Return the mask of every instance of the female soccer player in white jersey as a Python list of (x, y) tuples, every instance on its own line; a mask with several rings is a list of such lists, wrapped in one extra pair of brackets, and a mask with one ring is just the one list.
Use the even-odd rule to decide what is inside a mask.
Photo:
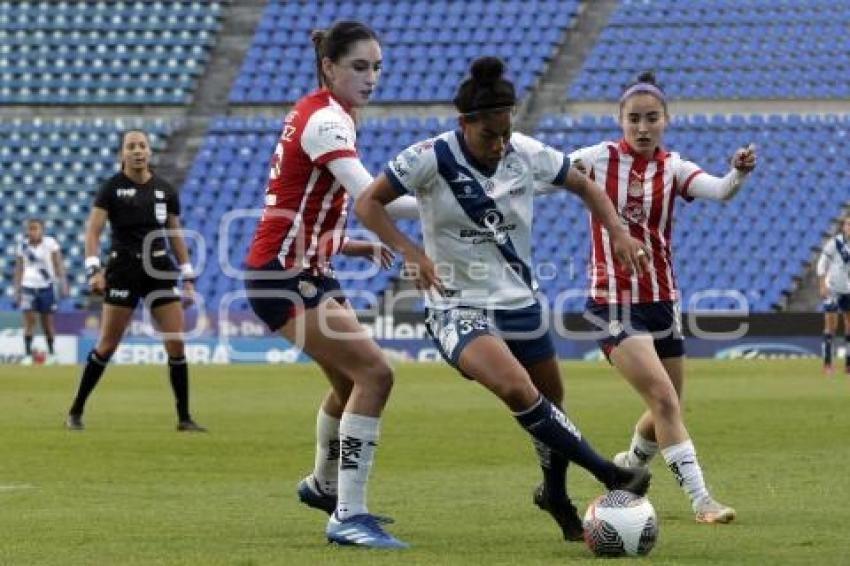
[[(461, 84), (454, 102), (459, 112), (459, 128), (411, 146), (396, 157), (356, 202), (355, 209), (362, 222), (390, 247), (403, 254), (407, 270), (417, 273), (419, 287), (439, 291), (429, 294), (427, 328), (445, 359), (463, 374), (496, 394), (533, 438), (545, 479), (535, 493), (535, 503), (552, 514), (568, 541), (581, 538), (581, 523), (565, 491), (566, 462), (572, 461), (589, 470), (604, 486), (644, 493), (650, 477), (634, 469), (621, 468), (599, 456), (562, 411), (563, 392), (557, 362), (546, 319), (536, 295), (537, 284), (532, 273), (530, 244), (534, 186), (542, 182), (565, 187), (583, 199), (590, 211), (612, 233), (612, 252), (631, 269), (642, 270), (641, 245), (620, 225), (613, 206), (586, 176), (571, 168), (563, 154), (511, 129), (516, 98), (513, 83), (503, 78), (504, 66), (498, 58), (484, 57), (472, 62), (471, 76)], [(425, 245), (424, 252), (394, 226), (384, 207), (406, 193), (415, 193), (419, 206)]]
[(660, 449), (668, 466), (690, 498), (698, 523), (726, 523), (735, 517), (735, 510), (715, 501), (707, 490), (693, 444), (683, 423), (679, 400), (684, 379), (684, 348), (677, 291), (672, 271), (671, 232), (674, 199), (677, 195), (689, 201), (695, 198), (727, 200), (737, 192), (747, 174), (755, 167), (756, 158), (754, 146), (736, 151), (731, 161), (731, 170), (721, 179), (705, 173), (696, 165), (662, 148), (663, 134), (669, 120), (665, 98), (652, 73), (643, 73), (620, 97), (619, 116), (624, 138), (617, 142), (605, 142), (578, 150), (569, 156), (574, 163), (579, 160), (590, 176), (600, 183), (633, 237), (643, 241), (649, 251), (649, 270), (641, 275), (631, 273), (612, 253), (609, 230), (594, 218), (590, 224), (592, 251), (587, 318), (598, 328), (601, 335), (600, 346), (611, 362), (642, 397), (649, 408), (638, 420), (629, 450), (616, 456), (614, 461), (622, 465), (646, 465)]
[[(376, 87), (382, 64), (382, 53), (376, 34), (361, 22), (339, 21), (327, 30), (313, 32), (320, 88), (300, 99), (286, 118), (271, 164), (264, 209), (247, 256), (246, 290), (253, 310), (268, 327), (302, 349), (319, 364), (332, 386), (317, 414), (317, 448), (314, 471), (297, 486), (301, 502), (331, 514), (325, 531), (329, 540), (340, 544), (392, 548), (408, 546), (384, 531), (380, 519), (369, 513), (366, 504), (366, 485), (378, 439), (380, 417), (393, 385), (393, 374), (377, 344), (367, 336), (344, 297), (329, 265), (334, 253), (379, 257), (385, 265), (392, 259), (391, 252), (378, 243), (352, 242), (344, 236), (349, 196), (363, 190), (373, 180), (356, 155), (356, 109), (366, 105)], [(417, 217), (416, 201), (410, 196), (393, 210), (398, 216)]]
[(833, 338), (837, 330), (839, 312), (843, 313), (846, 352), (845, 357), (845, 372), (850, 374), (850, 214), (843, 219), (840, 232), (828, 240), (818, 260), (817, 269), (820, 296), (824, 299), (824, 309), (825, 319), (823, 353), (824, 373), (831, 374), (833, 370)]
[(33, 333), (37, 312), (48, 349), (46, 364), (55, 363), (53, 314), (57, 308), (54, 292), (54, 284), (58, 281), (62, 297), (68, 296), (68, 285), (65, 274), (64, 263), (59, 245), (53, 237), (44, 235), (42, 220), (32, 218), (27, 221), (27, 235), (20, 243), (17, 250), (14, 277), (14, 292), (15, 302), (23, 312), (25, 354), (21, 362), (24, 366), (33, 364), (32, 349)]

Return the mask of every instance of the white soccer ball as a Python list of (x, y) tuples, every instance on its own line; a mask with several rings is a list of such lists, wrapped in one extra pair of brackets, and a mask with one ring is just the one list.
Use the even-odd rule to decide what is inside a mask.
[(655, 543), (658, 535), (658, 522), (654, 508), (648, 499), (626, 491), (614, 490), (598, 497), (588, 507), (583, 521), (585, 542), (595, 555), (608, 557), (648, 555)]

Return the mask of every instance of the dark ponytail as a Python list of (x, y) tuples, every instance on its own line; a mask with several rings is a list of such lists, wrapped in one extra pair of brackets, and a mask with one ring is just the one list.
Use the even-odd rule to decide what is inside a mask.
[(516, 103), (516, 95), (513, 83), (503, 77), (506, 67), (500, 58), (486, 56), (474, 60), (470, 67), (470, 76), (461, 83), (453, 102), (459, 113), (465, 116), (469, 116), (493, 110), (510, 110)]
[(326, 57), (336, 63), (351, 50), (352, 45), (358, 41), (367, 40), (374, 40), (379, 43), (377, 35), (369, 26), (357, 21), (338, 21), (326, 30), (318, 29), (312, 31), (310, 37), (315, 49), (317, 79), (320, 87), (327, 86), (327, 81), (322, 69), (322, 60)]

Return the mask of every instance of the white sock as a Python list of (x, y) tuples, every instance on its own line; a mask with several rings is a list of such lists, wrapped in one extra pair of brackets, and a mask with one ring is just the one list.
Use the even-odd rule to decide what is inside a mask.
[(650, 441), (645, 438), (635, 429), (628, 453), (628, 457), (629, 463), (644, 466), (648, 464), (658, 452), (659, 447), (657, 443)]
[(695, 510), (698, 503), (709, 496), (692, 441), (690, 439), (668, 447), (661, 450), (663, 456), (668, 467), (672, 471), (678, 482), (691, 500), (692, 506)]
[(337, 484), (339, 464), (339, 434), (340, 420), (329, 415), (320, 407), (317, 415), (316, 430), (316, 452), (313, 476), (317, 485), (323, 493), (333, 495), (337, 494)]
[(343, 519), (368, 512), (366, 504), (366, 487), (379, 434), (379, 418), (366, 416), (345, 412), (342, 416), (339, 429), (340, 441), (340, 450), (338, 484), (338, 501), (336, 514), (339, 519)]

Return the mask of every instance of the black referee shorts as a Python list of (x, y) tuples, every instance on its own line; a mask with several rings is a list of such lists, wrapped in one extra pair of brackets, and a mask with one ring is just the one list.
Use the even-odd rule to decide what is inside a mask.
[(152, 258), (151, 262), (152, 268), (168, 274), (146, 272), (141, 254), (117, 251), (111, 251), (105, 272), (106, 285), (104, 303), (134, 309), (141, 299), (150, 310), (181, 299), (178, 287), (179, 273), (170, 257), (166, 253)]

